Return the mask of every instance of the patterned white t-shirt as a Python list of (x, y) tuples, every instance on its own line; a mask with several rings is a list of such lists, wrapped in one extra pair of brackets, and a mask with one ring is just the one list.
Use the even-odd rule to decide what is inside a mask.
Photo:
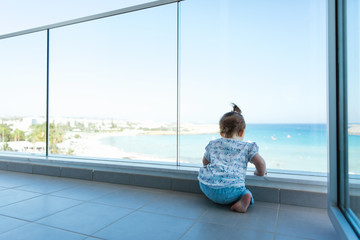
[(206, 151), (204, 156), (210, 163), (206, 166), (200, 168), (198, 179), (201, 183), (215, 188), (234, 187), (240, 187), (245, 186), (245, 180), (247, 165), (258, 152), (258, 147), (255, 142), (251, 143), (235, 139), (224, 138), (220, 138), (209, 142), (205, 149)]

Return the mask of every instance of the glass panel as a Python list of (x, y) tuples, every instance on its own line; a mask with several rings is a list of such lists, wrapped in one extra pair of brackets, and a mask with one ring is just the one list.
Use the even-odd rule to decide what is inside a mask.
[(51, 154), (144, 160), (176, 163), (176, 115), (177, 111), (176, 52), (176, 30), (177, 8), (176, 4), (172, 4), (117, 16), (52, 30), (50, 36), (50, 82), (50, 150)]
[(242, 109), (247, 125), (245, 136), (245, 141), (256, 141), (260, 148), (260, 153), (266, 161), (269, 169), (276, 169), (327, 172), (326, 131), (326, 1), (271, 1), (199, 0), (182, 2), (181, 43), (181, 125), (180, 155), (182, 163), (193, 164), (200, 164), (206, 144), (212, 139), (218, 138), (218, 121), (224, 113), (231, 110), (230, 103), (234, 102)]
[(9, 151), (31, 153), (45, 153), (45, 138), (46, 93), (46, 83), (47, 37), (46, 32), (42, 32), (22, 36), (0, 40), (0, 83), (1, 87), (0, 128), (0, 151)]
[(71, 0), (54, 1), (40, 0), (35, 1), (19, 0), (15, 1), (9, 0), (1, 0), (0, 17), (0, 22), (7, 24), (2, 24), (0, 30), (0, 35), (37, 27), (88, 16), (119, 9), (150, 2), (150, 0), (124, 0), (120, 1), (116, 0), (95, 1), (83, 0), (79, 0), (75, 1)]
[(359, 1), (349, 0), (347, 2), (347, 73), (348, 117), (348, 174), (350, 201), (348, 206), (359, 218), (360, 214), (360, 94), (360, 71), (359, 73), (360, 65), (360, 5)]

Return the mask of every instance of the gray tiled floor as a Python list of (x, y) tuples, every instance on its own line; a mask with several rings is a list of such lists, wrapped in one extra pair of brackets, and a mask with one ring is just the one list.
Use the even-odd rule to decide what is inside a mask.
[(201, 239), (207, 240), (218, 239), (268, 239), (273, 240), (338, 239), (327, 215), (327, 211), (323, 209), (310, 208), (259, 202), (250, 208), (246, 214), (231, 212), (228, 206), (222, 206), (214, 204), (201, 195), (162, 190), (61, 178), (11, 172), (0, 171), (0, 239), (23, 239), (30, 240), (49, 239), (56, 240), (87, 239), (91, 240), (100, 239)]

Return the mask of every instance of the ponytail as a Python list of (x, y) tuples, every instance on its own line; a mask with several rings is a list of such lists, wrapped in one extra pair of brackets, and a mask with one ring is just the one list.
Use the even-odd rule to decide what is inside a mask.
[(232, 103), (233, 108), (233, 112), (236, 112), (240, 114), (240, 116), (242, 112), (238, 106), (234, 103)]

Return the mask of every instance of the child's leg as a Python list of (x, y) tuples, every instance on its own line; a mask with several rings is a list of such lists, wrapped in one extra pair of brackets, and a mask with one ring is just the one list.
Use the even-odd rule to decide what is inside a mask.
[(241, 197), (239, 201), (232, 205), (231, 210), (234, 211), (242, 213), (245, 213), (247, 210), (250, 204), (254, 204), (253, 203), (252, 195), (250, 191), (246, 189)]

